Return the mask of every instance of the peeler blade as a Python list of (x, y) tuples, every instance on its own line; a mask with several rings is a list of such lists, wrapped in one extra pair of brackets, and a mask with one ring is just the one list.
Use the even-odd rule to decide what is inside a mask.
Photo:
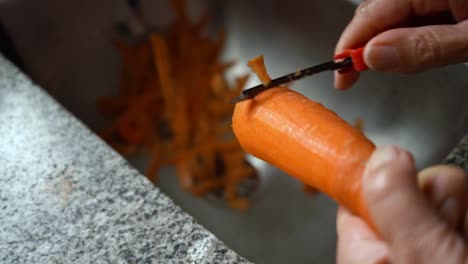
[(332, 71), (350, 68), (352, 68), (353, 64), (351, 57), (347, 57), (342, 60), (337, 62), (333, 61), (326, 62), (312, 67), (297, 71), (275, 79), (270, 82), (267, 86), (261, 84), (251, 88), (244, 90), (241, 95), (229, 101), (234, 104), (239, 102), (245, 100), (252, 98), (264, 91), (281, 85), (287, 83), (301, 79), (305, 77), (319, 73), (325, 71)]

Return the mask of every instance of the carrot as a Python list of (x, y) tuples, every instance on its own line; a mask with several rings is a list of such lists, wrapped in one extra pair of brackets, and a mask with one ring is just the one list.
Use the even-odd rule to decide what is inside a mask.
[(258, 77), (263, 84), (264, 86), (268, 86), (270, 84), (271, 80), (271, 79), (267, 72), (265, 67), (263, 55), (261, 55), (251, 59), (248, 63), (248, 65), (251, 69)]
[(235, 109), (233, 117), (233, 129), (236, 136), (245, 151), (278, 167), (290, 175), (328, 195), (354, 213), (359, 215), (371, 223), (362, 192), (361, 179), (365, 165), (375, 148), (374, 144), (359, 131), (344, 121), (339, 116), (322, 105), (307, 98), (299, 93), (286, 88), (278, 87), (263, 92), (254, 98), (237, 103)]

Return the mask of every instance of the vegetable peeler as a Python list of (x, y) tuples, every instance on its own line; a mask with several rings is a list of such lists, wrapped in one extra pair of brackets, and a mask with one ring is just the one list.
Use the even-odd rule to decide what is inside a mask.
[(292, 73), (286, 75), (272, 80), (267, 86), (261, 84), (243, 91), (241, 95), (231, 100), (231, 103), (236, 103), (251, 98), (268, 89), (276, 87), (289, 82), (301, 79), (305, 77), (325, 71), (333, 71), (337, 70), (340, 72), (348, 72), (352, 71), (359, 72), (365, 71), (369, 68), (364, 61), (363, 57), (364, 47), (356, 49), (348, 49), (341, 53), (335, 56), (333, 61), (326, 62), (321, 64)]

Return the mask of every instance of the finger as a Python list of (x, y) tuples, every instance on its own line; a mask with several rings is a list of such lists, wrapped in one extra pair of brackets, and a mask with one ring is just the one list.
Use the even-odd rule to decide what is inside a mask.
[(423, 16), (448, 10), (448, 0), (428, 0), (424, 1), (412, 0), (367, 0), (358, 7), (352, 20), (343, 33), (337, 45), (336, 50), (337, 54), (345, 49), (350, 48), (357, 48), (364, 45), (375, 36), (389, 29), (393, 28), (413, 15)]
[(342, 34), (339, 40), (335, 51), (337, 54), (348, 48), (357, 48), (366, 44), (371, 38), (384, 31), (394, 26), (408, 17), (410, 14), (411, 7), (407, 3), (402, 5), (402, 2), (409, 2), (407, 1), (397, 0), (393, 1), (377, 0), (368, 0), (359, 5), (355, 12), (355, 15)]
[(466, 174), (460, 167), (441, 165), (428, 168), (422, 171), (418, 175), (418, 181), (420, 187), (436, 209), (449, 224), (453, 228), (462, 231), (466, 209), (468, 186), (468, 182)]
[(359, 73), (355, 72), (340, 73), (336, 72), (335, 75), (335, 87), (340, 90), (345, 90), (351, 87), (359, 78)]
[(337, 245), (337, 264), (344, 263), (348, 264), (359, 263), (380, 263), (388, 259), (388, 246), (376, 236), (362, 219), (353, 215), (343, 208), (339, 208), (337, 216), (338, 244)]
[(349, 237), (353, 237), (356, 239), (379, 240), (378, 236), (376, 235), (362, 219), (352, 214), (344, 207), (339, 207), (337, 215), (337, 228), (339, 239), (345, 234), (353, 234)]
[(449, 0), (449, 5), (453, 15), (457, 22), (459, 22), (468, 19), (468, 1), (464, 0)]
[(465, 62), (468, 61), (468, 22), (455, 25), (446, 25), (428, 26), (416, 28), (402, 28), (389, 30), (377, 36), (370, 41), (365, 49), (364, 58), (369, 67), (375, 70), (384, 71), (406, 73), (421, 71), (429, 68)]
[(464, 252), (465, 246), (463, 240), (453, 232), (448, 227), (431, 207), (417, 185), (414, 162), (410, 154), (395, 147), (385, 147), (377, 149), (370, 159), (364, 175), (363, 188), (370, 214), (384, 240), (388, 242), (392, 252), (389, 258), (396, 263), (418, 263), (426, 261), (433, 263), (456, 263), (465, 257)]
[[(416, 171), (411, 156), (406, 152), (395, 147), (384, 147), (376, 150), (369, 162), (365, 172), (363, 186), (364, 192), (371, 216), (374, 218), (375, 223), (381, 232), (384, 239), (392, 244), (401, 241), (400, 236), (418, 224), (419, 214), (422, 214), (430, 219), (434, 217), (421, 193), (417, 192), (416, 175)], [(405, 213), (403, 204), (410, 204), (416, 210), (411, 210)]]

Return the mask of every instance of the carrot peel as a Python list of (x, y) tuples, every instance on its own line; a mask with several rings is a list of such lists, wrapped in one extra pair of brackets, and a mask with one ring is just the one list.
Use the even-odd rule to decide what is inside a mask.
[(252, 71), (256, 74), (262, 83), (265, 87), (269, 85), (270, 84), (272, 79), (271, 78), (268, 74), (264, 63), (264, 59), (263, 54), (252, 59), (248, 62), (248, 65)]

